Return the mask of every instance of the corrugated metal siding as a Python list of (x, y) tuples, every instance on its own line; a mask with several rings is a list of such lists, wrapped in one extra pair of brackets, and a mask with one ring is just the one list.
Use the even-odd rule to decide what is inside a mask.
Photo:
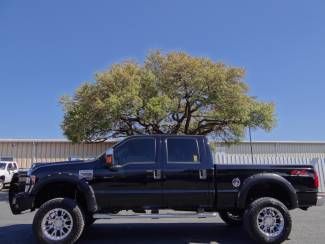
[(212, 147), (214, 151), (214, 162), (217, 164), (251, 164), (255, 165), (262, 164), (284, 165), (285, 164), (289, 165), (300, 164), (314, 165), (315, 168), (319, 176), (320, 183), (320, 187), (319, 191), (325, 192), (325, 143), (275, 143), (261, 143), (252, 143), (253, 151), (253, 158), (252, 156), (249, 142), (229, 146), (222, 143), (213, 143)]
[(20, 168), (29, 168), (33, 163), (38, 162), (47, 162), (64, 161), (70, 158), (78, 158), (83, 159), (92, 158), (97, 156), (104, 151), (113, 144), (111, 142), (103, 143), (86, 144), (84, 143), (78, 144), (74, 144), (69, 142), (61, 141), (63, 142), (57, 141), (15, 141), (13, 140), (12, 142), (8, 141), (0, 141), (0, 157), (11, 157), (18, 163)]

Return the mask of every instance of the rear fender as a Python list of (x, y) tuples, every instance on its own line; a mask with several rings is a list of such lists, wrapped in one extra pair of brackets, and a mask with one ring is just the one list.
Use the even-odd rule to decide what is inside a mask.
[(260, 173), (262, 174), (257, 174), (250, 177), (245, 180), (240, 191), (238, 195), (237, 203), (237, 207), (243, 210), (246, 206), (247, 198), (250, 190), (255, 186), (259, 184), (266, 184), (264, 183), (276, 184), (287, 192), (290, 199), (290, 203), (291, 209), (297, 208), (298, 206), (298, 200), (295, 188), (294, 188), (290, 182), (281, 176), (276, 174), (270, 173)]

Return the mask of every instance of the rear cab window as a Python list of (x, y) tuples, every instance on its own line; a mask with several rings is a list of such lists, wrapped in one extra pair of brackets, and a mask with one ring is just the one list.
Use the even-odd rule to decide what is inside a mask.
[(199, 147), (197, 139), (193, 138), (167, 138), (166, 142), (167, 152), (167, 164), (200, 164), (200, 160)]

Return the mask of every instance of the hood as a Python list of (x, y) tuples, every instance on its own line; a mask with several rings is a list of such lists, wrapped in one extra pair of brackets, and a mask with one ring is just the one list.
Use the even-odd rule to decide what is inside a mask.
[(74, 172), (81, 169), (87, 169), (92, 168), (94, 163), (96, 160), (89, 161), (79, 160), (77, 161), (67, 161), (48, 163), (38, 163), (33, 165), (29, 172), (29, 175), (50, 174), (62, 172)]
[(71, 164), (85, 162), (85, 160), (75, 160), (71, 161), (67, 161), (51, 162), (43, 162), (33, 163), (31, 169), (35, 169), (41, 167), (45, 167), (43, 166), (47, 167), (50, 166), (50, 167), (52, 166), (61, 165), (61, 166), (65, 164)]

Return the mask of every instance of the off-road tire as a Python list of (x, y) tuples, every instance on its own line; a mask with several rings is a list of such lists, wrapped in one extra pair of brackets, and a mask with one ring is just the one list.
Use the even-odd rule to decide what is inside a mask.
[(219, 214), (220, 217), (227, 225), (232, 226), (238, 226), (242, 225), (243, 221), (243, 214), (239, 212), (237, 214), (236, 211), (220, 211)]
[[(33, 231), (36, 238), (39, 243), (52, 243), (75, 243), (81, 235), (83, 231), (84, 227), (84, 220), (82, 212), (80, 208), (74, 200), (67, 198), (55, 198), (44, 203), (39, 209), (35, 215), (33, 222)], [(65, 210), (69, 212), (72, 218), (73, 222), (72, 229), (70, 233), (63, 240), (57, 241), (52, 240), (46, 237), (42, 230), (42, 221), (46, 214), (50, 211), (56, 208), (60, 208)]]
[[(244, 226), (250, 237), (258, 243), (281, 243), (287, 239), (291, 231), (292, 223), (291, 217), (289, 212), (286, 206), (281, 202), (273, 198), (266, 197), (262, 198), (256, 200), (250, 204), (244, 215)], [(268, 207), (270, 207), (275, 209), (281, 213), (283, 217), (283, 229), (277, 236), (269, 237), (268, 238), (267, 234), (263, 233), (258, 226), (258, 220), (257, 222), (258, 215), (260, 211)]]

